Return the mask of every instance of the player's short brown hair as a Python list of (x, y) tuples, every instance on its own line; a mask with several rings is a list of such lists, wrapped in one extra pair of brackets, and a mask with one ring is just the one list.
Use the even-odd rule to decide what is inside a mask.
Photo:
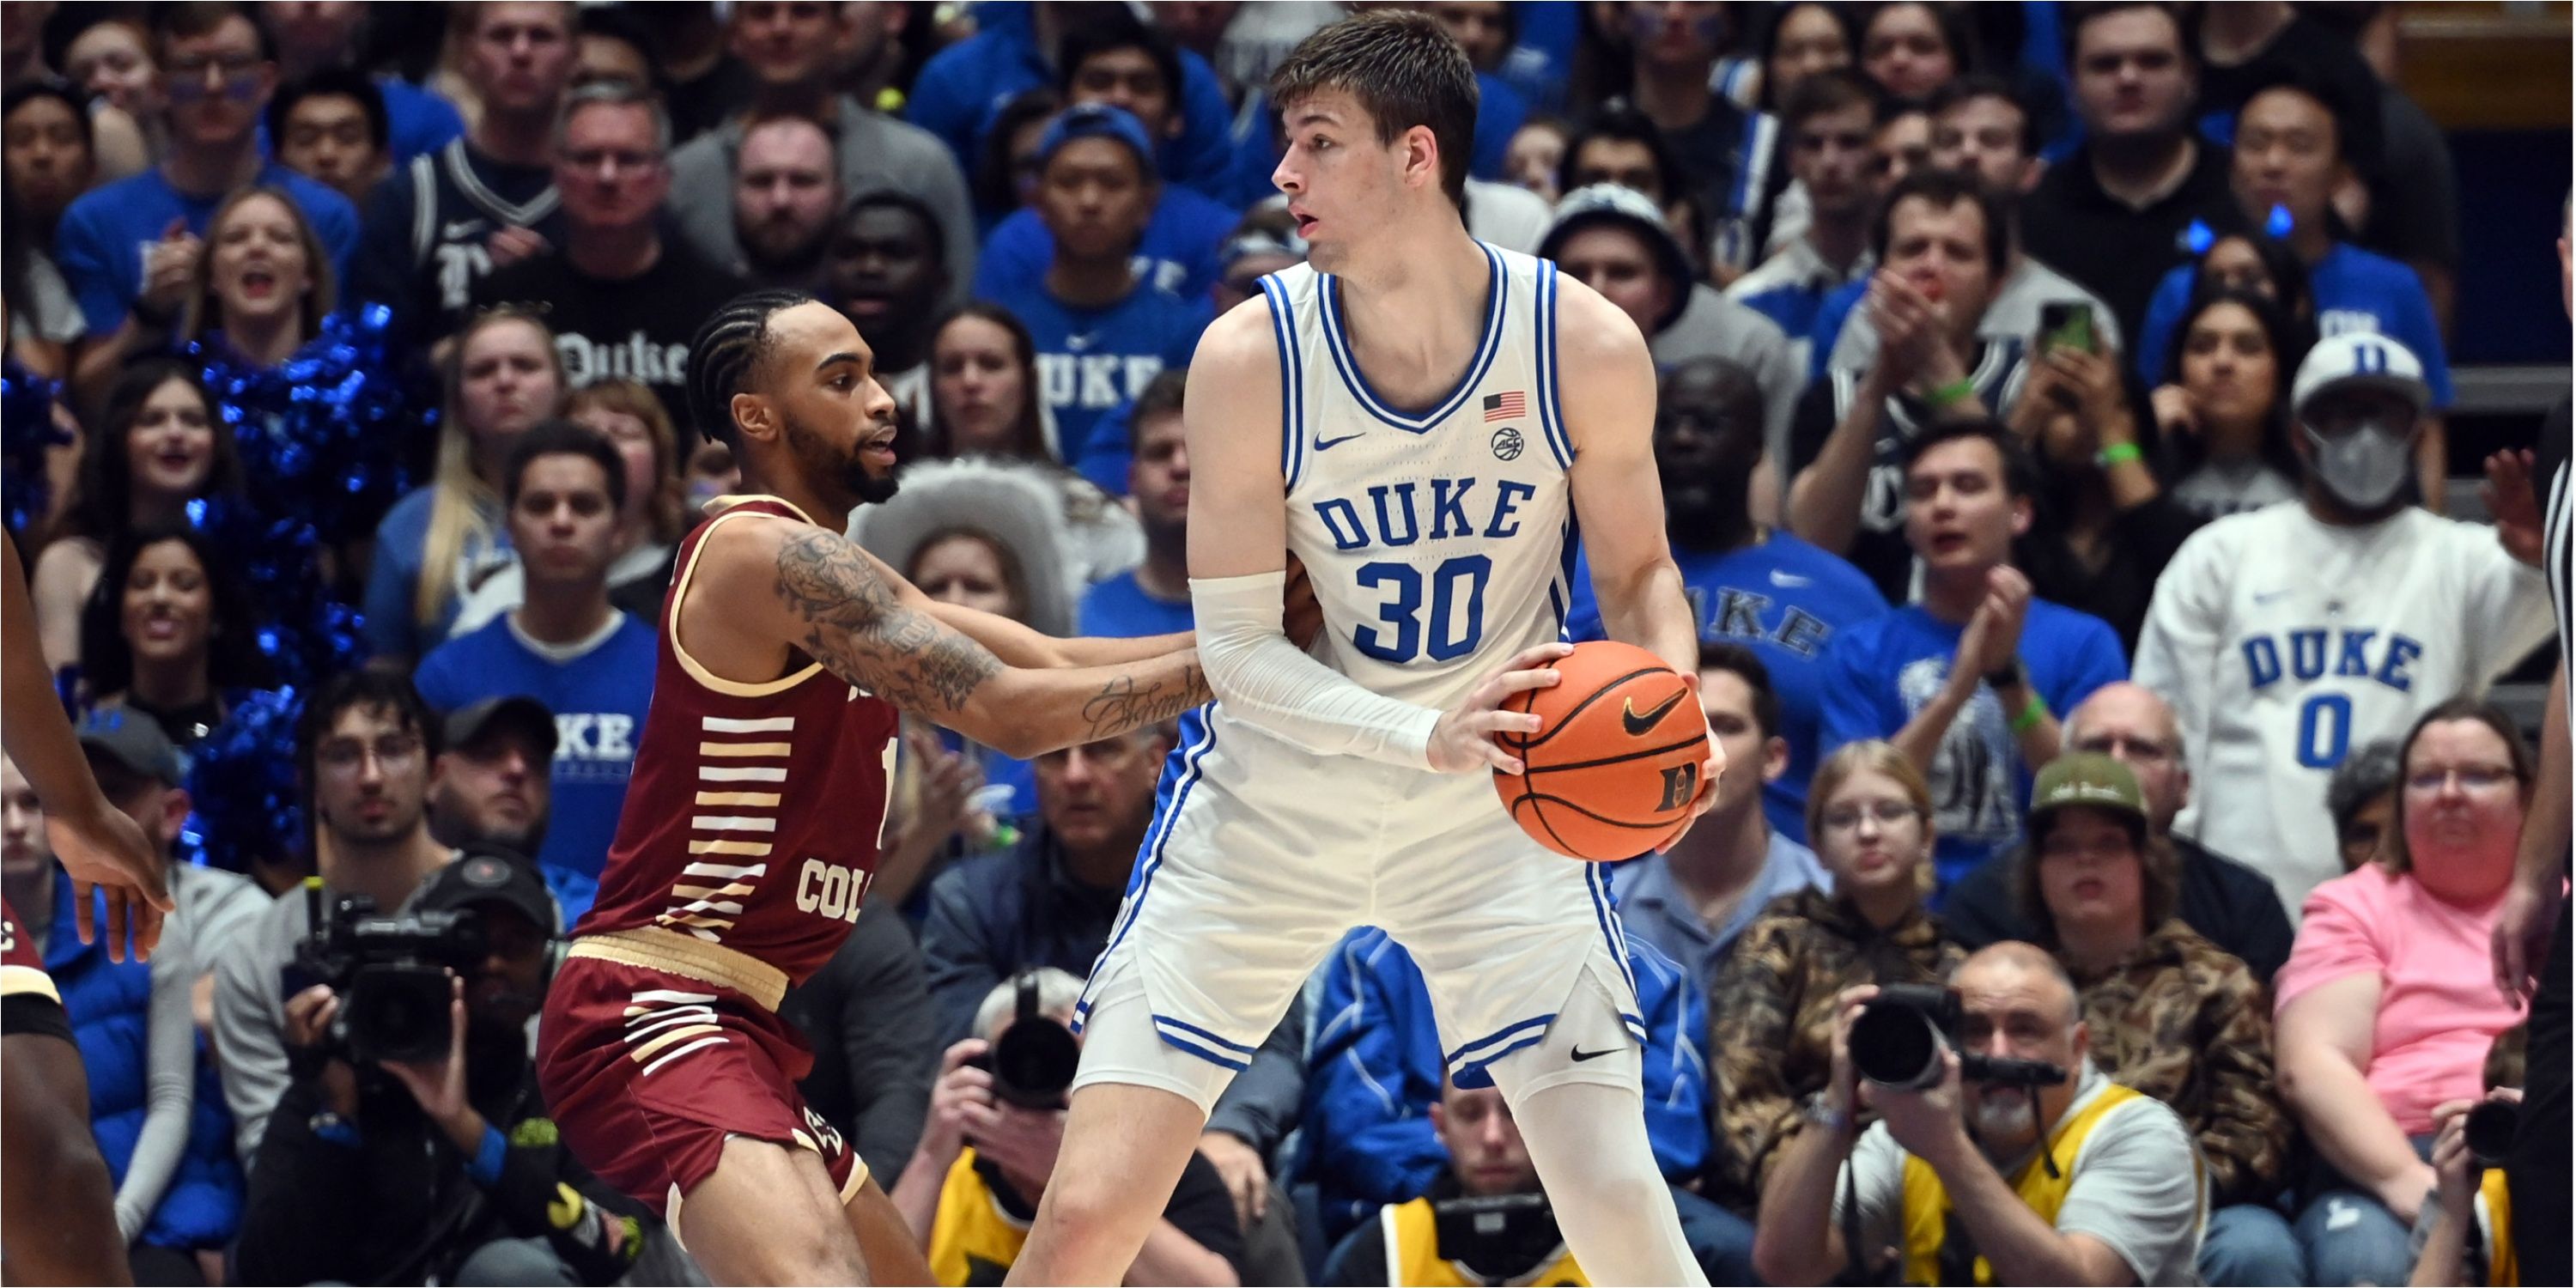
[(1462, 210), (1479, 102), (1476, 74), (1465, 54), (1435, 17), (1409, 10), (1377, 10), (1327, 25), (1299, 43), (1271, 75), (1271, 103), (1284, 111), (1320, 92), (1337, 90), (1352, 95), (1373, 120), (1380, 144), (1391, 144), (1416, 125), (1431, 129), (1440, 158), (1443, 190)]

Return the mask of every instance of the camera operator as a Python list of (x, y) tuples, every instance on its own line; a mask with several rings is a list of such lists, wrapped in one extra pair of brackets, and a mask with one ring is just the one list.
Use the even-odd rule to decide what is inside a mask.
[(1503, 1095), (1495, 1088), (1464, 1089), (1444, 1080), (1442, 1098), (1430, 1107), (1429, 1119), (1449, 1159), (1427, 1195), (1380, 1208), (1377, 1219), (1355, 1228), (1333, 1252), (1318, 1282), (1329, 1285), (1580, 1285), (1590, 1283), (1564, 1246), (1532, 1162)]
[[(1843, 993), (1833, 1041), (1831, 1082), (1763, 1193), (1754, 1256), (1760, 1274), (1771, 1283), (1870, 1282), (2112, 1285), (2192, 1283), (2205, 1210), (2205, 1181), (2193, 1141), (2174, 1111), (2150, 1097), (2113, 1083), (2092, 1064), (2076, 993), (2059, 964), (2035, 946), (2007, 941), (1974, 953), (1953, 972), (1951, 990), (1854, 988)], [(1854, 1114), (1865, 1098), (1881, 1120), (1855, 1139)]]
[(2430, 1158), (2438, 1179), (2435, 1194), (2426, 1201), (2412, 1237), (2416, 1258), (2410, 1285), (2547, 1283), (2524, 1275), (2513, 1237), (2512, 1198), (2504, 1170), (2523, 1125), (2522, 1103), (2528, 1027), (2519, 1026), (2498, 1036), (2490, 1048), (2484, 1071), (2485, 1098), (2447, 1101), (2433, 1111), (2438, 1127)]
[[(556, 912), (541, 880), (525, 860), (486, 853), (468, 855), (438, 870), (401, 918), (353, 921), (346, 906), (324, 912), (327, 929), (299, 960), (299, 968), (357, 981), (345, 994), (326, 982), (296, 991), (284, 1005), (291, 1080), (268, 1125), (256, 1157), (237, 1256), (243, 1282), (603, 1284), (628, 1272), (642, 1244), (639, 1222), (598, 1207), (582, 1192), (587, 1180), (558, 1141), (537, 1087), (526, 1035), (552, 971)], [(418, 993), (420, 975), (449, 983), (445, 1017)], [(425, 1048), (445, 1053), (415, 1060), (392, 1058), (392, 1051)], [(401, 965), (385, 966), (388, 950), (400, 934)], [(392, 996), (397, 983), (412, 983), (411, 998)]]
[[(1065, 1119), (1064, 1096), (1079, 1063), (1081, 1041), (1068, 1026), (1084, 982), (1059, 968), (1022, 971), (990, 991), (976, 1013), (973, 1033), (945, 1051), (920, 1142), (890, 1196), (926, 1250), (935, 1281), (950, 1286), (1000, 1283), (1024, 1246), (1037, 1206), (1056, 1164)], [(1227, 1285), (1240, 1284), (1244, 1243), (1233, 1199), (1216, 1167), (1194, 1152), (1129, 1273), (1131, 1283)]]

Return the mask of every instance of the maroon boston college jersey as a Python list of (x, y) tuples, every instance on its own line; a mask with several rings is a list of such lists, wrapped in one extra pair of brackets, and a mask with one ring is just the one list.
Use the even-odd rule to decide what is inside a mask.
[(683, 541), (676, 556), (673, 588), (663, 607), (655, 683), (615, 842), (608, 855), (595, 904), (576, 929), (577, 936), (659, 927), (750, 956), (801, 982), (829, 960), (857, 917), (877, 860), (899, 726), (897, 709), (810, 662), (777, 681), (744, 684), (713, 675), (686, 652), (678, 638), (678, 613), (704, 540), (722, 525), (770, 516), (811, 523), (795, 506), (766, 496), (720, 498), (717, 513)]
[(25, 993), (59, 1000), (58, 994), (33, 940), (26, 935), (23, 923), (5, 899), (0, 899), (0, 996), (12, 996)]

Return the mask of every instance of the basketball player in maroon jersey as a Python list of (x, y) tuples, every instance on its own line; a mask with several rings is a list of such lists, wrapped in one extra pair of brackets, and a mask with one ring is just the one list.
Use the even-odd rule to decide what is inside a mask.
[(597, 895), (550, 990), (538, 1046), (543, 1087), (565, 1141), (593, 1172), (670, 1218), (690, 1252), (719, 1283), (927, 1282), (928, 1267), (890, 1202), (837, 1132), (804, 1104), (794, 1085), (812, 1063), (802, 1039), (774, 1013), (782, 993), (826, 963), (857, 917), (877, 856), (901, 710), (913, 712), (1018, 758), (1167, 720), (1209, 698), (1186, 634), (1139, 640), (1055, 640), (1003, 619), (934, 602), (839, 532), (852, 507), (892, 496), (894, 403), (873, 378), (871, 350), (841, 313), (796, 291), (761, 291), (736, 298), (707, 321), (692, 341), (686, 383), (695, 423), (733, 447), (748, 495), (725, 498), (679, 548), (663, 615), (655, 689), (618, 832)]
[[(127, 1250), (115, 1219), (111, 1175), (90, 1131), (85, 1069), (59, 995), (18, 915), (0, 899), (0, 1282), (131, 1284)], [(106, 802), (52, 686), (34, 636), (33, 611), (13, 539), (0, 531), (0, 563), (7, 567), (0, 591), (0, 709), (9, 713), (0, 740), (43, 811), (47, 844), (74, 882), (77, 933), (85, 944), (95, 938), (92, 884), (106, 895), (110, 958), (122, 961), (130, 941), (138, 958), (149, 956), (171, 902), (158, 858), (132, 820)]]

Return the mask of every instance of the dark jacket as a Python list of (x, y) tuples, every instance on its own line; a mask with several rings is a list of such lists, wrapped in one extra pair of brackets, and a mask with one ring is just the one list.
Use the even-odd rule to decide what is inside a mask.
[[(360, 1069), (360, 1106), (353, 1144), (316, 1135), (313, 1121), (325, 1106), (318, 1069), (300, 1069), (272, 1115), (255, 1156), (236, 1260), (237, 1279), (245, 1283), (299, 1284), (330, 1280), (362, 1284), (416, 1284), (450, 1277), (467, 1254), (498, 1238), (541, 1239), (580, 1282), (606, 1285), (627, 1273), (642, 1245), (640, 1221), (599, 1205), (604, 1192), (572, 1158), (547, 1114), (524, 1043), (479, 1056), (469, 1037), (468, 1098), (503, 1141), (496, 1170), (466, 1156), (423, 1114), (410, 1094), (380, 1069)], [(604, 1246), (609, 1224), (623, 1225), (616, 1252)]]

